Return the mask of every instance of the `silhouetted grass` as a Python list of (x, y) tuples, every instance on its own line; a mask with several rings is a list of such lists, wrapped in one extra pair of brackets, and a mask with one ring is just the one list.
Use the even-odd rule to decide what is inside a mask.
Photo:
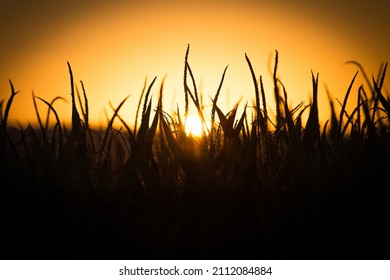
[[(120, 115), (120, 110), (127, 98), (115, 107), (104, 131), (93, 131), (89, 125), (89, 109), (86, 89), (81, 81), (83, 99), (75, 87), (69, 62), (72, 106), (72, 123), (69, 129), (61, 123), (54, 104), (60, 97), (49, 102), (32, 94), (39, 129), (8, 126), (8, 116), (17, 93), (11, 81), (11, 97), (0, 102), (0, 160), (2, 247), (2, 258), (142, 259), (147, 258), (172, 258), (297, 259), (386, 258), (390, 245), (387, 219), (390, 213), (388, 179), (390, 156), (389, 118), (390, 101), (382, 92), (387, 65), (383, 66), (377, 79), (369, 80), (362, 66), (354, 62), (366, 78), (368, 91), (361, 85), (356, 94), (351, 91), (358, 72), (353, 78), (339, 107), (330, 98), (331, 116), (322, 128), (319, 123), (318, 76), (312, 73), (313, 96), (310, 104), (300, 103), (293, 108), (289, 107), (287, 89), (277, 77), (278, 55), (276, 51), (273, 80), (273, 93), (276, 103), (276, 116), (273, 121), (269, 116), (262, 76), (258, 80), (248, 55), (245, 56), (254, 86), (254, 102), (252, 106), (237, 103), (230, 112), (223, 112), (217, 104), (227, 67), (223, 71), (211, 110), (211, 118), (208, 122), (188, 59), (189, 46), (184, 61), (184, 87), (185, 101), (184, 116), (179, 110), (172, 116), (163, 110), (163, 81), (156, 108), (152, 104), (151, 90), (157, 78), (147, 86), (146, 80), (138, 106), (136, 120), (125, 120)], [(198, 138), (186, 134), (184, 126), (190, 106), (194, 106), (204, 125), (204, 135)], [(46, 120), (42, 119), (36, 103), (37, 98), (48, 106)], [(357, 105), (351, 112), (347, 111), (348, 96), (357, 94)], [(54, 114), (56, 121), (53, 127), (49, 127), (50, 112)], [(309, 111), (307, 121), (301, 119), (305, 110)], [(237, 115), (238, 106), (244, 106), (243, 114)], [(143, 102), (141, 117), (138, 127), (138, 113)], [(114, 127), (114, 120), (120, 120), (121, 127)], [(81, 119), (76, 104), (76, 93), (81, 113)], [(192, 83), (192, 90), (187, 83), (188, 75)]]

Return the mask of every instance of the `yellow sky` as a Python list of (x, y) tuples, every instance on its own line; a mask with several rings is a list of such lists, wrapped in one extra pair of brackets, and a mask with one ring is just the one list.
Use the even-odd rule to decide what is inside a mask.
[[(320, 73), (320, 108), (323, 118), (328, 118), (328, 105), (324, 86), (325, 82), (334, 97), (342, 98), (357, 68), (343, 63), (348, 60), (357, 60), (365, 66), (368, 74), (376, 73), (381, 62), (390, 60), (390, 52), (388, 31), (390, 27), (384, 1), (374, 1), (370, 3), (329, 1), (325, 4), (313, 4), (309, 1), (296, 1), (294, 5), (287, 1), (180, 1), (111, 1), (109, 5), (99, 0), (93, 5), (87, 1), (81, 1), (78, 6), (72, 2), (56, 6), (44, 0), (39, 0), (36, 9), (14, 4), (2, 7), (1, 47), (0, 60), (0, 99), (8, 98), (9, 92), (8, 78), (12, 80), (16, 89), (21, 91), (16, 98), (10, 116), (11, 120), (34, 122), (36, 118), (34, 113), (31, 92), (49, 101), (58, 95), (70, 100), (69, 78), (66, 61), (71, 63), (76, 81), (83, 80), (89, 97), (91, 118), (96, 122), (105, 120), (104, 107), (111, 114), (108, 104), (110, 100), (114, 106), (127, 96), (131, 96), (122, 110), (122, 116), (132, 122), (145, 77), (150, 81), (157, 75), (157, 82), (152, 93), (156, 96), (163, 77), (167, 74), (165, 86), (165, 110), (170, 113), (177, 103), (183, 107), (183, 81), (184, 57), (187, 44), (191, 45), (189, 60), (196, 79), (204, 94), (206, 104), (210, 102), (208, 96), (214, 96), (224, 68), (229, 65), (220, 99), (220, 105), (226, 112), (243, 96), (242, 106), (254, 98), (253, 85), (244, 54), (249, 56), (257, 75), (263, 75), (267, 97), (272, 108), (272, 81), (268, 70), (273, 61), (275, 48), (279, 51), (279, 75), (287, 89), (292, 106), (302, 101), (308, 102), (311, 89), (311, 71)], [(63, 120), (70, 120), (70, 105), (60, 101), (54, 105)], [(39, 108), (45, 113), (47, 108), (42, 104)], [(364, 81), (358, 79), (355, 89)], [(384, 85), (389, 85), (389, 77)]]

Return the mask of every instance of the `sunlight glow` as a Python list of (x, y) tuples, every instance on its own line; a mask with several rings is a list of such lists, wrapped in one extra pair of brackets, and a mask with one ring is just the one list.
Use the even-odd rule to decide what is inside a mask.
[[(71, 64), (76, 88), (81, 92), (80, 79), (84, 82), (89, 104), (89, 122), (94, 126), (105, 124), (104, 109), (109, 108), (108, 103), (119, 104), (126, 96), (131, 95), (121, 110), (131, 124), (135, 118), (137, 101), (141, 95), (145, 78), (150, 82), (157, 75), (157, 81), (151, 89), (150, 96), (157, 96), (159, 87), (164, 76), (164, 111), (173, 115), (178, 105), (182, 112), (185, 105), (183, 82), (184, 60), (188, 43), (191, 47), (187, 58), (205, 108), (211, 108), (224, 68), (228, 67), (218, 100), (218, 106), (224, 112), (230, 111), (235, 101), (243, 97), (240, 107), (255, 100), (254, 84), (244, 54), (248, 55), (257, 77), (262, 76), (270, 117), (275, 106), (273, 95), (273, 68), (276, 49), (279, 53), (278, 77), (288, 90), (290, 106), (295, 106), (303, 101), (308, 105), (312, 94), (311, 71), (315, 74), (319, 72), (319, 115), (325, 122), (329, 117), (330, 113), (327, 89), (333, 98), (342, 100), (357, 67), (350, 64), (343, 65), (344, 61), (355, 60), (363, 65), (368, 76), (377, 72), (381, 61), (389, 60), (388, 24), (385, 17), (376, 16), (376, 27), (363, 26), (359, 29), (354, 28), (358, 23), (347, 20), (345, 11), (339, 10), (340, 20), (326, 21), (335, 15), (331, 4), (326, 1), (320, 1), (314, 5), (298, 4), (285, 0), (273, 1), (127, 1), (119, 0), (107, 1), (98, 5), (85, 3), (82, 10), (69, 19), (69, 11), (73, 10), (73, 0), (64, 1), (66, 9), (55, 9), (55, 13), (48, 7), (28, 4), (35, 12), (25, 8), (25, 14), (19, 15), (21, 7), (13, 3), (14, 13), (5, 13), (6, 17), (0, 17), (4, 24), (0, 25), (0, 35), (13, 44), (3, 44), (0, 54), (0, 101), (4, 100), (4, 106), (10, 95), (9, 78), (14, 83), (15, 89), (20, 92), (13, 101), (9, 121), (13, 123), (36, 124), (36, 113), (31, 98), (31, 92), (49, 102), (59, 96), (67, 100), (54, 103), (54, 107), (63, 123), (71, 123), (70, 79), (66, 62)], [(365, 82), (363, 75), (359, 73), (352, 92)], [(357, 94), (351, 94), (347, 107), (356, 103)], [(39, 112), (46, 112), (47, 105), (38, 101)], [(194, 135), (201, 132), (195, 125), (190, 131)], [(362, 41), (361, 34), (373, 36)], [(192, 90), (192, 80), (188, 75), (187, 81)], [(374, 15), (381, 12), (369, 7)], [(314, 8), (321, 13), (307, 11)], [(35, 23), (41, 14), (43, 19)], [(386, 86), (390, 75), (386, 75)], [(353, 15), (353, 20), (361, 17)], [(37, 1), (42, 5), (46, 1)], [(342, 6), (348, 8), (344, 1)]]
[(187, 135), (191, 135), (195, 137), (201, 137), (203, 132), (204, 131), (203, 126), (201, 119), (197, 116), (191, 115), (192, 116), (188, 116), (185, 123), (185, 131)]

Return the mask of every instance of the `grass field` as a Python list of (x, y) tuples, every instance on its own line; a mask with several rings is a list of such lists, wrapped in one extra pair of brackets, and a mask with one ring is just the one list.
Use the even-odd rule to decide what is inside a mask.
[[(376, 79), (366, 78), (366, 84), (352, 93), (353, 78), (342, 102), (329, 99), (332, 114), (322, 127), (318, 115), (318, 75), (312, 74), (312, 98), (310, 104), (300, 103), (291, 109), (286, 88), (278, 78), (278, 55), (276, 51), (274, 69), (274, 89), (265, 92), (261, 75), (258, 79), (247, 56), (248, 74), (253, 76), (254, 104), (241, 102), (233, 107), (230, 112), (223, 112), (217, 104), (226, 69), (221, 78), (220, 86), (214, 97), (211, 112), (205, 112), (188, 59), (188, 48), (184, 63), (184, 81), (185, 107), (170, 115), (164, 111), (162, 82), (157, 106), (152, 106), (151, 89), (156, 86), (155, 79), (145, 87), (138, 104), (136, 120), (122, 119), (120, 110), (126, 99), (116, 107), (111, 106), (114, 112), (103, 130), (93, 130), (89, 124), (88, 98), (83, 85), (77, 91), (69, 63), (72, 107), (72, 124), (68, 127), (61, 123), (55, 109), (57, 99), (49, 101), (33, 96), (32, 106), (36, 107), (38, 126), (17, 127), (9, 125), (8, 120), (14, 98), (19, 98), (10, 80), (11, 96), (0, 103), (0, 178), (1, 258), (8, 259), (224, 259), (389, 259), (390, 239), (388, 220), (390, 214), (389, 191), (390, 152), (389, 99), (384, 93), (385, 65)], [(202, 137), (196, 137), (185, 133), (185, 122), (190, 108), (195, 108), (204, 126)], [(349, 97), (353, 94), (358, 97), (353, 111), (346, 111)], [(44, 102), (48, 109), (47, 114), (38, 111), (38, 102)], [(275, 99), (276, 108), (266, 107), (269, 99)], [(361, 66), (356, 63), (360, 75), (367, 76)], [(245, 109), (238, 115), (238, 106)], [(270, 111), (275, 112), (275, 118), (270, 117)]]

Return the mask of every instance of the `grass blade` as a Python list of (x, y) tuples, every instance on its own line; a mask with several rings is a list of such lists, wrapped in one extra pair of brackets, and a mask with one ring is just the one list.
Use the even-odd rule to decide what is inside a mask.
[(142, 90), (140, 98), (139, 97), (136, 113), (134, 127), (134, 135), (138, 134), (137, 133), (137, 127), (139, 114), (139, 110), (141, 106), (142, 100), (145, 93), (146, 88), (147, 84), (147, 76), (144, 81), (144, 85)]
[(343, 117), (346, 112), (346, 107), (348, 99), (350, 93), (356, 77), (358, 75), (359, 71), (357, 71), (355, 75), (354, 75), (352, 80), (345, 95), (344, 99), (340, 113), (339, 120), (339, 127), (338, 132), (341, 133), (342, 126), (343, 122)]
[(310, 108), (309, 116), (306, 125), (305, 131), (303, 137), (303, 145), (306, 151), (308, 151), (312, 149), (315, 142), (319, 143), (320, 132), (318, 112), (318, 73), (315, 78), (313, 73), (314, 72), (312, 72), (313, 98)]
[[(222, 75), (222, 77), (218, 88), (216, 93), (214, 97), (214, 102), (217, 103), (218, 99), (222, 86), (225, 76), (228, 66), (226, 66)], [(215, 108), (213, 105), (211, 115), (211, 127), (215, 126), (214, 125), (215, 119)]]
[(77, 111), (75, 99), (75, 91), (74, 86), (73, 73), (69, 62), (67, 62), (70, 78), (71, 93), (72, 111), (72, 131), (74, 134), (76, 140), (81, 128), (81, 122), (78, 111)]
[(11, 106), (14, 98), (19, 91), (15, 91), (13, 84), (11, 80), (9, 80), (10, 85), (11, 89), (11, 95), (7, 102), (4, 113), (4, 116), (2, 117), (2, 121), (1, 125), (5, 132), (6, 131), (8, 118)]
[(373, 82), (375, 90), (376, 93), (382, 105), (386, 112), (388, 117), (390, 116), (390, 104), (388, 100), (386, 100), (386, 99), (381, 92), (380, 88), (375, 81), (373, 77)]
[(63, 140), (62, 129), (59, 117), (56, 111), (52, 105), (53, 104), (51, 104), (45, 100), (39, 97), (36, 97), (46, 104), (49, 108), (54, 114), (56, 119), (56, 125), (58, 126), (59, 134), (59, 151), (62, 151), (62, 146)]
[(39, 125), (44, 136), (45, 138), (45, 133), (46, 131), (45, 127), (44, 127), (41, 119), (40, 116), (37, 105), (35, 98), (34, 92), (32, 92), (32, 96), (34, 108), (37, 116), (38, 122)]

